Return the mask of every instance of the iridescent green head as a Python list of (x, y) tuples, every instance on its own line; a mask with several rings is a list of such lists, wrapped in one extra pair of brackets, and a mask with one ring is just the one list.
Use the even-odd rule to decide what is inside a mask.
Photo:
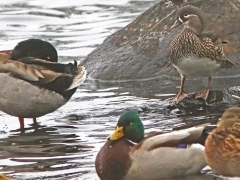
[(109, 139), (112, 140), (116, 140), (122, 138), (120, 137), (124, 137), (129, 140), (137, 143), (141, 141), (144, 137), (144, 127), (141, 120), (136, 112), (128, 111), (122, 114), (119, 119), (116, 127), (114, 133), (109, 136)]

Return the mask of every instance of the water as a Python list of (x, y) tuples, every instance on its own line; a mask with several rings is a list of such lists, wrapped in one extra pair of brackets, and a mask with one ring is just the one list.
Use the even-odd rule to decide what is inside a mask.
[[(0, 171), (16, 179), (80, 179), (93, 180), (98, 179), (94, 167), (94, 162), (96, 154), (105, 141), (106, 137), (111, 133), (122, 110), (127, 108), (139, 111), (147, 133), (163, 129), (168, 129), (194, 123), (202, 123), (206, 121), (216, 121), (220, 115), (219, 111), (201, 110), (196, 114), (186, 115), (177, 110), (171, 111), (166, 109), (163, 100), (173, 95), (171, 94), (163, 93), (156, 89), (151, 89), (144, 90), (145, 82), (107, 83), (98, 83), (91, 81), (86, 81), (78, 90), (67, 104), (54, 112), (38, 119), (40, 127), (37, 129), (33, 127), (30, 119), (25, 120), (26, 129), (25, 133), (20, 133), (17, 118), (5, 114), (0, 111)], [(21, 0), (12, 0), (4, 2), (0, 1), (0, 20), (1, 24), (0, 35), (0, 49), (12, 49), (19, 41), (31, 38), (40, 38), (49, 41), (57, 48), (60, 62), (67, 62), (75, 59), (81, 61), (85, 56), (102, 43), (105, 38), (126, 25), (141, 13), (159, 1), (155, 0), (120, 0), (122, 1), (110, 0), (69, 1), (63, 0), (53, 2), (45, 0), (38, 1), (34, 0), (25, 1)], [(213, 175), (206, 175), (202, 175), (192, 176), (179, 179), (213, 179)]]

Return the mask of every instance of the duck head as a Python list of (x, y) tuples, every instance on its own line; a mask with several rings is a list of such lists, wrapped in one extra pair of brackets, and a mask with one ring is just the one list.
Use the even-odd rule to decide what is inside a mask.
[(204, 29), (207, 22), (207, 17), (205, 13), (200, 9), (196, 7), (189, 5), (188, 5), (180, 8), (179, 9), (177, 12), (176, 19), (174, 23), (171, 27), (172, 28), (174, 28), (182, 24), (183, 24), (185, 28), (189, 28), (193, 30), (194, 31), (196, 35), (200, 35)]
[(56, 50), (54, 46), (50, 43), (46, 41), (44, 41), (40, 39), (29, 39), (20, 42), (16, 45), (11, 54), (11, 58), (12, 60), (16, 60), (25, 57), (33, 57), (45, 60), (52, 62), (57, 62), (58, 60), (58, 55)]
[(120, 117), (116, 126), (114, 133), (109, 136), (108, 139), (111, 140), (117, 140), (123, 137), (133, 142), (137, 143), (141, 141), (144, 137), (144, 127), (141, 120), (136, 112), (128, 111), (129, 112), (124, 112)]

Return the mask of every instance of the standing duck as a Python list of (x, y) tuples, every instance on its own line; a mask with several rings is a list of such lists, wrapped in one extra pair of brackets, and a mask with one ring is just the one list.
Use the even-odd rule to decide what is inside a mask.
[(164, 133), (162, 132), (149, 134), (148, 136), (144, 137), (144, 127), (137, 113), (129, 111), (127, 111), (120, 116), (114, 132), (108, 139), (97, 155), (95, 162), (96, 171), (101, 180), (157, 180), (163, 178), (199, 173), (206, 164), (204, 157), (204, 145), (199, 144), (200, 140), (204, 143), (206, 137), (205, 132), (205, 126), (193, 127), (186, 129)]
[(221, 118), (217, 124), (217, 128), (211, 132), (206, 141), (205, 155), (208, 165), (212, 168), (214, 172), (220, 175), (231, 177), (240, 177), (240, 169), (239, 171), (240, 163), (240, 107), (231, 107), (224, 112)]
[[(52, 112), (59, 108), (67, 102), (75, 92), (78, 87), (82, 84), (86, 77), (86, 69), (82, 66), (78, 66), (76, 62), (72, 63), (64, 64), (46, 61), (35, 57), (25, 57), (21, 58), (18, 56), (17, 60), (9, 60), (9, 55), (5, 53), (0, 53), (0, 81), (3, 86), (0, 91), (0, 110), (8, 114), (19, 117), (20, 127), (22, 130), (24, 127), (24, 118), (33, 118), (36, 123), (36, 118)], [(14, 49), (11, 54), (14, 54)]]
[(178, 102), (188, 95), (184, 91), (184, 82), (186, 76), (191, 77), (208, 77), (208, 82), (204, 90), (196, 93), (196, 98), (202, 98), (206, 100), (208, 96), (209, 92), (210, 81), (212, 76), (221, 69), (233, 68), (236, 64), (227, 59), (224, 53), (221, 41), (215, 34), (203, 32), (205, 28), (207, 19), (206, 14), (196, 7), (189, 5), (180, 8), (177, 12), (177, 17), (175, 22), (171, 28), (174, 28), (182, 24), (184, 25), (183, 30), (173, 39), (168, 48), (170, 59), (173, 65), (177, 70), (180, 74), (181, 78), (181, 86), (179, 92), (174, 99), (174, 101)]
[[(46, 41), (39, 39), (28, 39), (18, 43), (13, 50), (8, 50), (0, 51), (0, 53), (5, 53), (9, 55), (10, 59), (15, 60), (17, 60), (24, 57), (34, 57), (40, 59), (41, 59), (52, 62), (57, 62), (58, 60), (58, 55), (56, 50), (54, 46), (50, 43)], [(20, 125), (22, 129), (24, 126), (24, 118), (22, 117), (18, 117), (19, 119)], [(36, 117), (34, 117), (33, 120), (33, 124), (35, 125), (37, 124)]]

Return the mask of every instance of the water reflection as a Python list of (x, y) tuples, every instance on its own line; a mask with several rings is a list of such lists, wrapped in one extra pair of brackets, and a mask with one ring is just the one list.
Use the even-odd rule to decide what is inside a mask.
[[(51, 127), (43, 126), (33, 131), (26, 133), (16, 133), (0, 141), (0, 153), (1, 155), (0, 166), (2, 166), (2, 171), (6, 171), (18, 173), (19, 172), (29, 172), (33, 173), (36, 172), (55, 171), (54, 175), (55, 174), (59, 175), (57, 171), (71, 169), (77, 167), (81, 160), (89, 156), (90, 156), (89, 152), (94, 146), (89, 146), (81, 142), (83, 141), (80, 136), (75, 134), (76, 133), (71, 133), (72, 129), (77, 129), (73, 126), (67, 126)], [(69, 132), (63, 133), (59, 132), (59, 129), (64, 129)], [(78, 163), (69, 163), (70, 161), (79, 159)]]

